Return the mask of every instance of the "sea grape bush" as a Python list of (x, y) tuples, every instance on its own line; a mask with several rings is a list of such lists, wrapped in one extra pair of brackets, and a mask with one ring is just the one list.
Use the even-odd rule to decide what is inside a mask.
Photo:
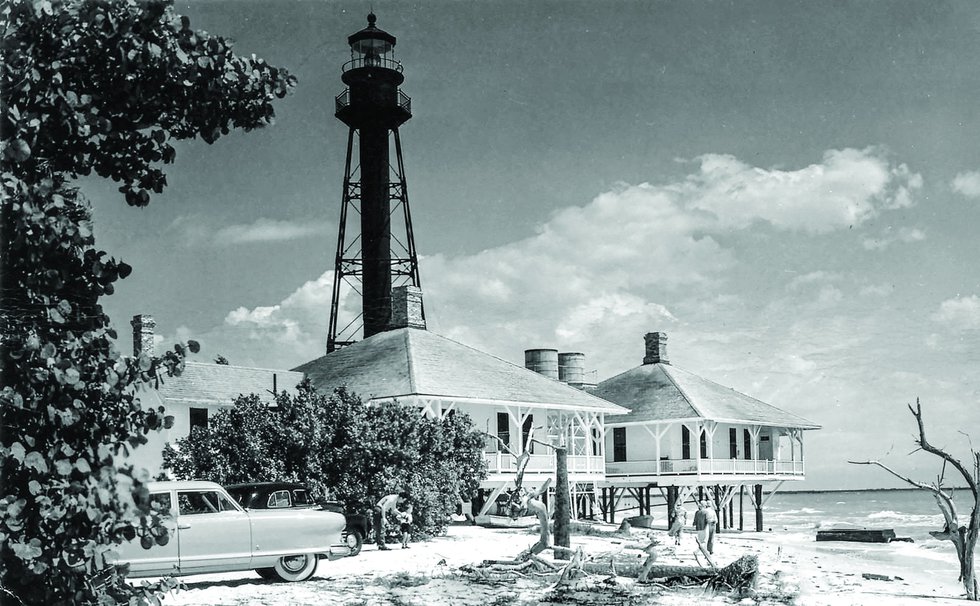
[(140, 604), (158, 602), (158, 591), (173, 585), (132, 587), (125, 582), (125, 568), (112, 566), (114, 544), (138, 537), (144, 546), (168, 542), (169, 537), (147, 500), (146, 475), (123, 464), (122, 454), (147, 440), (146, 434), (172, 422), (163, 409), (143, 410), (139, 392), (181, 372), (186, 354), (197, 350), (197, 343), (180, 344), (162, 357), (123, 357), (115, 345), (116, 335), (99, 302), (132, 268), (94, 248), (91, 208), (72, 180), (91, 173), (115, 180), (128, 205), (143, 206), (167, 184), (160, 165), (174, 161), (173, 141), (201, 136), (208, 143), (233, 128), (252, 129), (272, 122), (272, 100), (285, 94), (295, 84), (289, 74), (254, 58), (235, 57), (227, 40), (190, 29), (187, 19), (175, 14), (169, 1), (11, 0), (0, 4), (2, 65), (0, 76), (0, 345), (0, 474), (3, 484), (0, 517), (0, 602), (28, 604)]
[(364, 405), (359, 398), (341, 388), (329, 396), (317, 392), (308, 381), (302, 382), (295, 393), (280, 392), (273, 407), (253, 395), (239, 397), (232, 407), (211, 417), (207, 428), (196, 428), (192, 434), (164, 451), (164, 466), (180, 479), (205, 479), (224, 484), (276, 480), (305, 482), (315, 495), (328, 494), (344, 502), (350, 512), (367, 510), (387, 493), (410, 490), (415, 508), (415, 532), (420, 535), (442, 534), (456, 506), (458, 493), (474, 491), (487, 472), (482, 450), (484, 437), (465, 414), (450, 414), (440, 420), (422, 416), (417, 409), (394, 403)]

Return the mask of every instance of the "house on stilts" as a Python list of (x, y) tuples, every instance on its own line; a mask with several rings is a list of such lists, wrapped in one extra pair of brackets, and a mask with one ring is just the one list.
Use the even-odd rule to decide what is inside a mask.
[[(342, 386), (368, 403), (394, 402), (417, 408), (421, 413), (438, 419), (456, 410), (468, 414), (476, 426), (488, 433), (484, 453), (489, 475), (481, 484), (481, 505), (476, 521), (484, 521), (493, 513), (496, 500), (506, 490), (514, 486), (518, 470), (515, 457), (499, 446), (503, 444), (515, 455), (522, 455), (533, 427), (535, 440), (567, 447), (569, 483), (574, 494), (589, 496), (576, 502), (591, 507), (596, 488), (605, 476), (604, 429), (607, 415), (626, 414), (627, 409), (555, 380), (426, 330), (422, 312), (421, 291), (412, 285), (393, 288), (391, 321), (386, 329), (293, 369), (307, 376), (316, 388), (327, 393)], [(537, 487), (556, 476), (556, 456), (552, 449), (532, 444), (523, 478), (523, 487)], [(594, 511), (574, 511), (574, 515), (583, 517)]]
[[(646, 353), (643, 364), (599, 383), (591, 394), (630, 409), (631, 413), (606, 420), (606, 474), (600, 485), (599, 506), (606, 521), (615, 522), (616, 512), (626, 508), (626, 502), (636, 506), (640, 515), (650, 514), (655, 490), (666, 503), (669, 522), (676, 503), (707, 496), (718, 512), (720, 529), (744, 527), (744, 495), (755, 510), (755, 531), (763, 531), (763, 507), (784, 482), (805, 479), (804, 432), (820, 426), (803, 418), (671, 365), (666, 354), (666, 333), (654, 332), (646, 334)], [(734, 504), (736, 496), (739, 502), (737, 525)]]

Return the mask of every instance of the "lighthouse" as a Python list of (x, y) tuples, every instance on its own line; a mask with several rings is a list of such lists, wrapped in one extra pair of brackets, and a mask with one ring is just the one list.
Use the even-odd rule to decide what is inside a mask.
[[(342, 80), (346, 87), (336, 98), (336, 117), (348, 127), (347, 149), (326, 353), (357, 341), (358, 331), (365, 338), (386, 330), (390, 319), (392, 286), (404, 285), (421, 286), (410, 213), (399, 129), (411, 116), (411, 100), (399, 87), (404, 82), (403, 67), (394, 57), (395, 37), (377, 27), (375, 14), (370, 13), (367, 27), (349, 36), (350, 59), (343, 67)], [(345, 284), (361, 297), (361, 314), (342, 318), (341, 300)]]

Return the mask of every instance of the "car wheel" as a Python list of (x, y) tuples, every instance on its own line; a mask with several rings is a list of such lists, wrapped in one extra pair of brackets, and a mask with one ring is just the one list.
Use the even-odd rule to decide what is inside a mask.
[(303, 581), (311, 577), (316, 570), (318, 561), (316, 554), (306, 554), (302, 555), (286, 556), (279, 559), (276, 563), (273, 570), (278, 578), (284, 581)]
[(266, 580), (274, 580), (279, 578), (274, 568), (259, 568), (254, 571), (262, 578)]
[(363, 535), (357, 530), (353, 530), (346, 533), (345, 542), (350, 550), (349, 556), (355, 556), (359, 554), (362, 548), (364, 541)]

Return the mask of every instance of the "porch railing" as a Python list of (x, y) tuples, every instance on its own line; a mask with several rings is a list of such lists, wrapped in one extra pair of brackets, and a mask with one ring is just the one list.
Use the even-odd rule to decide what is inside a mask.
[(805, 475), (804, 461), (745, 460), (741, 459), (700, 459), (700, 472), (698, 459), (669, 459), (657, 461), (606, 462), (606, 473), (612, 475), (626, 474), (633, 475), (694, 475), (701, 474), (724, 475)]
[[(567, 460), (567, 465), (570, 473), (588, 474), (603, 474), (605, 470), (605, 460), (600, 456), (568, 455)], [(508, 474), (517, 472), (517, 463), (516, 458), (506, 453), (492, 452), (485, 452), (484, 456), (487, 463), (488, 473), (493, 474)], [(553, 453), (547, 454), (531, 454), (524, 473), (554, 473), (556, 466), (556, 459)]]

